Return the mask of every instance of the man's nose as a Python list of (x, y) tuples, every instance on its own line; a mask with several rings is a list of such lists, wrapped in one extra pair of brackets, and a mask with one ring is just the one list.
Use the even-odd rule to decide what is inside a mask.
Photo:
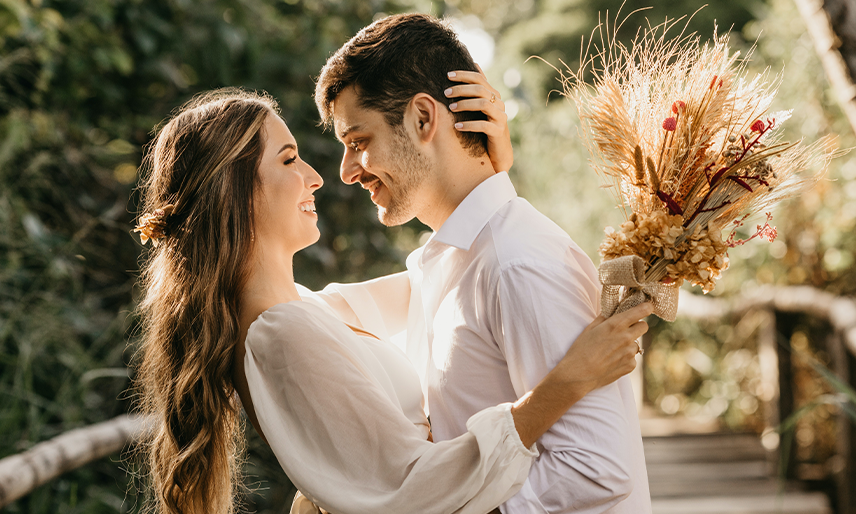
[(355, 152), (348, 147), (345, 151), (340, 167), (340, 177), (343, 182), (348, 185), (353, 184), (357, 181), (363, 170)]

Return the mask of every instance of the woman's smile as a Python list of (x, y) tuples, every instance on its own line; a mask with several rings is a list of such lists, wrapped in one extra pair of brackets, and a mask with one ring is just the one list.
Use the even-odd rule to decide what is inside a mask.
[(311, 215), (317, 219), (316, 208), (315, 203), (313, 198), (309, 200), (301, 203), (297, 207), (303, 212)]

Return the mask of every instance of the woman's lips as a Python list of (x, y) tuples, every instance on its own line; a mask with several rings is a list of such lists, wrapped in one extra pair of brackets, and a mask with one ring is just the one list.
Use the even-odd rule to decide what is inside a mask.
[(316, 208), (314, 200), (311, 201), (303, 202), (298, 205), (298, 208), (303, 212), (315, 214), (316, 212)]

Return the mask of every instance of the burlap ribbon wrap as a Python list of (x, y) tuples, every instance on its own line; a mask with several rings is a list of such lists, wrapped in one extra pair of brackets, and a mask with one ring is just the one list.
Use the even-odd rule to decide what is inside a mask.
[(633, 255), (609, 260), (602, 263), (599, 268), (599, 275), (603, 288), (601, 298), (602, 315), (607, 318), (613, 315), (630, 309), (647, 301), (652, 301), (654, 306), (654, 314), (667, 321), (674, 321), (677, 313), (679, 284), (665, 284), (658, 282), (643, 283), (645, 268), (645, 262), (640, 257)]

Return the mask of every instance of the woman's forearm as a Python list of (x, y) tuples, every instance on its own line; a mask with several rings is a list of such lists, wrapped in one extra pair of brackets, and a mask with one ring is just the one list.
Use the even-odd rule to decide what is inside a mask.
[(591, 391), (613, 382), (635, 368), (635, 356), (639, 347), (635, 341), (648, 330), (647, 323), (639, 320), (652, 313), (653, 306), (647, 302), (607, 319), (598, 316), (576, 339), (563, 359), (545, 376), (543, 380), (514, 404), (511, 410), (516, 428), (524, 445), (528, 448), (539, 438), (572, 406)]
[(517, 431), (524, 446), (528, 448), (539, 438), (574, 404), (595, 388), (591, 383), (568, 381), (561, 380), (550, 373), (534, 388), (523, 396), (512, 407), (511, 412)]

